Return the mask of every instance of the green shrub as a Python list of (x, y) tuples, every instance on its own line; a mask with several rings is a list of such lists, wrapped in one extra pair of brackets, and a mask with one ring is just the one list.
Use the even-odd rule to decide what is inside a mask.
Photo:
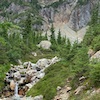
[(3, 64), (8, 62), (8, 60), (6, 48), (7, 43), (3, 37), (0, 37), (0, 64)]
[(92, 84), (93, 85), (97, 87), (100, 86), (100, 61), (99, 63), (92, 65), (91, 64), (90, 71), (90, 80)]
[(36, 96), (42, 94), (44, 98), (44, 100), (52, 100), (56, 94), (57, 91), (56, 90), (57, 86), (63, 86), (64, 85), (66, 80), (69, 75), (70, 71), (67, 66), (68, 64), (65, 62), (59, 62), (55, 64), (46, 69), (45, 74), (46, 72), (46, 74), (43, 79), (42, 79), (32, 88), (30, 90), (27, 94), (27, 96)]
[(81, 5), (83, 5), (87, 3), (89, 1), (87, 0), (78, 0), (78, 3)]
[(4, 64), (0, 65), (0, 90), (3, 89), (4, 85), (4, 79), (6, 75), (5, 73), (8, 72), (9, 68), (10, 70), (10, 65), (6, 64), (8, 65), (2, 65)]

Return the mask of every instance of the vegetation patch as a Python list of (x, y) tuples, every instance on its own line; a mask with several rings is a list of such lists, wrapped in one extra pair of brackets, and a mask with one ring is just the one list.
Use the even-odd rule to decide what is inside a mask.
[(54, 99), (52, 98), (56, 95), (57, 89), (56, 91), (57, 86), (63, 86), (65, 84), (66, 80), (69, 75), (70, 71), (67, 64), (65, 62), (61, 61), (62, 62), (59, 62), (53, 65), (48, 68), (47, 69), (45, 72), (46, 74), (44, 78), (42, 79), (32, 88), (30, 90), (27, 94), (27, 96), (36, 96), (42, 94), (44, 98), (44, 100), (49, 100)]

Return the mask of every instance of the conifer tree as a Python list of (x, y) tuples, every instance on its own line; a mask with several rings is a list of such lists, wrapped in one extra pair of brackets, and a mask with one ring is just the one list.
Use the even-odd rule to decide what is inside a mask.
[(7, 49), (6, 46), (7, 44), (4, 38), (2, 37), (0, 37), (0, 64), (4, 64), (8, 62), (7, 52), (6, 49)]
[(57, 43), (60, 44), (61, 44), (62, 41), (60, 29), (58, 33)]
[(52, 25), (50, 30), (51, 32), (51, 43), (55, 43), (54, 44), (56, 43), (55, 36), (55, 32), (53, 24)]
[(28, 45), (30, 40), (31, 34), (30, 36), (31, 32), (31, 25), (32, 23), (31, 18), (31, 14), (28, 14), (27, 18), (25, 22), (25, 28), (23, 34), (23, 38), (24, 42)]

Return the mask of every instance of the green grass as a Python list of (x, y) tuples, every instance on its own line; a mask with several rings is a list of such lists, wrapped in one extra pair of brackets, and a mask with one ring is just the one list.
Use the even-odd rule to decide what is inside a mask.
[(68, 70), (68, 64), (67, 66), (66, 62), (60, 61), (62, 62), (59, 62), (53, 65), (46, 69), (45, 74), (46, 72), (46, 74), (43, 79), (42, 79), (32, 88), (30, 90), (27, 94), (27, 96), (34, 96), (32, 97), (39, 95), (43, 95), (44, 99), (45, 100), (52, 100), (54, 96), (55, 96), (57, 91), (56, 90), (57, 86), (64, 86), (65, 83), (68, 76), (69, 76), (70, 72), (69, 68)]
[(51, 50), (42, 50), (38, 49), (35, 51), (33, 51), (37, 53), (37, 56), (33, 56), (31, 53), (29, 56), (29, 54), (24, 57), (23, 62), (27, 61), (31, 61), (31, 62), (35, 63), (40, 59), (45, 58), (50, 59), (56, 56), (59, 56), (58, 52), (55, 52)]
[(85, 100), (100, 100), (100, 94), (98, 94), (100, 93), (96, 94)]
[(6, 75), (5, 76), (6, 73), (6, 71), (7, 73), (10, 68), (10, 65), (0, 65), (0, 90), (3, 89), (4, 85), (4, 79)]

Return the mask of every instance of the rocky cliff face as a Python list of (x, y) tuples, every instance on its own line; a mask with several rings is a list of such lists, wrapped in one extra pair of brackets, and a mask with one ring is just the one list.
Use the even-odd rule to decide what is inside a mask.
[(60, 1), (58, 0), (38, 0), (39, 3), (43, 5), (49, 5), (57, 1)]
[[(9, 1), (8, 5), (2, 10), (0, 10), (0, 19), (1, 21), (6, 19), (6, 16), (9, 16), (9, 20), (14, 22), (18, 24), (18, 23), (22, 23), (20, 21), (26, 18), (27, 17), (25, 17), (29, 9), (30, 10), (31, 8), (31, 12), (34, 13), (33, 15), (37, 14), (35, 13), (34, 12), (34, 7), (36, 7), (36, 3), (41, 6), (41, 9), (37, 9), (39, 13), (38, 15), (43, 18), (42, 25), (35, 25), (35, 27), (36, 27), (43, 30), (47, 32), (49, 30), (50, 30), (51, 25), (53, 22), (56, 32), (57, 30), (56, 34), (60, 28), (61, 32), (61, 34), (62, 34), (68, 38), (72, 38), (71, 39), (74, 40), (73, 38), (83, 38), (84, 34), (84, 33), (86, 30), (86, 28), (83, 27), (86, 27), (89, 22), (91, 18), (91, 14), (92, 10), (97, 3), (100, 2), (99, 0), (81, 0), (81, 3), (80, 0), (37, 0), (34, 1), (30, 0), (25, 0), (23, 1), (21, 0), (19, 4), (19, 2), (13, 2)], [(84, 28), (85, 30), (81, 31), (83, 32), (81, 37), (75, 36), (77, 35), (76, 31), (80, 30), (80, 29)], [(1, 13), (5, 12), (4, 13), (4, 14)], [(37, 19), (38, 18), (34, 19), (37, 20)], [(3, 15), (6, 14), (5, 16)]]
[(55, 27), (59, 24), (64, 23), (70, 27), (71, 29), (75, 30), (79, 30), (81, 28), (86, 26), (90, 20), (91, 18), (91, 12), (93, 8), (98, 1), (99, 0), (95, 0), (95, 3), (93, 0), (89, 0), (84, 4), (82, 4), (80, 5), (78, 0), (69, 0), (67, 1), (66, 1), (62, 3), (55, 8), (54, 5), (52, 8), (52, 4), (50, 7), (46, 7), (42, 8), (41, 12), (40, 10), (42, 16), (44, 19), (45, 20), (44, 29), (48, 29), (49, 28), (49, 24), (52, 22), (54, 22), (56, 24)]

